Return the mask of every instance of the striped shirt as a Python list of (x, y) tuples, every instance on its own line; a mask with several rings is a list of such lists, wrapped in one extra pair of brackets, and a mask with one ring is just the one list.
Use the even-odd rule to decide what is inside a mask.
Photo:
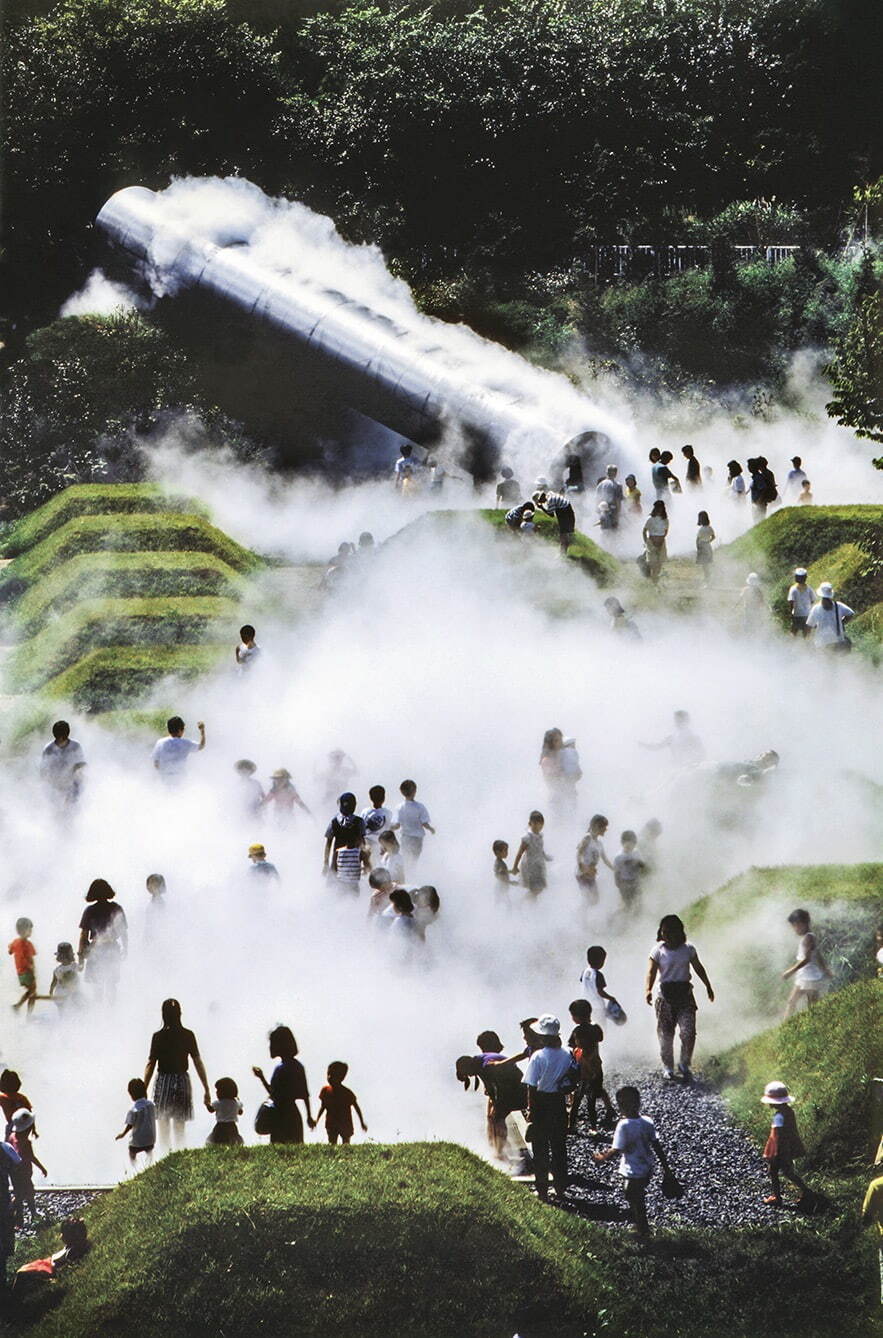
[(541, 504), (542, 508), (550, 515), (554, 515), (566, 509), (570, 509), (572, 504), (566, 496), (556, 493), (547, 493), (545, 501)]
[(508, 511), (505, 518), (506, 524), (512, 526), (521, 524), (525, 517), (525, 510), (533, 504), (522, 503)]
[(337, 879), (342, 882), (358, 885), (361, 876), (362, 858), (362, 852), (360, 847), (339, 847), (336, 854)]

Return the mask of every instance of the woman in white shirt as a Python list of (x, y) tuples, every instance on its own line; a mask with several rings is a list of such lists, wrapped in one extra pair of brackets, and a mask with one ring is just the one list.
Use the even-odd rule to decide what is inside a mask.
[(650, 514), (643, 528), (643, 537), (645, 545), (645, 561), (647, 575), (655, 584), (658, 580), (664, 563), (667, 558), (666, 538), (669, 530), (669, 524), (665, 502), (658, 499), (654, 504)]
[(674, 1038), (676, 1028), (680, 1036), (680, 1074), (686, 1083), (692, 1080), (691, 1063), (696, 1037), (696, 1005), (691, 982), (692, 971), (704, 983), (710, 1003), (714, 1001), (714, 993), (694, 945), (688, 942), (683, 923), (676, 914), (662, 917), (657, 934), (657, 944), (651, 952), (645, 985), (646, 1003), (652, 1007), (654, 983), (659, 979), (659, 991), (655, 1000), (657, 1032), (664, 1075), (667, 1079), (674, 1079)]

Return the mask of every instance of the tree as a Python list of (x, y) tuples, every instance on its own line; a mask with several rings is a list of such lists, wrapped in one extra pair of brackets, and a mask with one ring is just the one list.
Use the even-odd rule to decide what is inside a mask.
[[(877, 292), (861, 299), (851, 324), (837, 346), (835, 356), (826, 370), (834, 386), (834, 397), (826, 406), (828, 413), (843, 425), (853, 429), (857, 436), (877, 442), (883, 442), (883, 297)], [(883, 457), (874, 462), (883, 469)]]

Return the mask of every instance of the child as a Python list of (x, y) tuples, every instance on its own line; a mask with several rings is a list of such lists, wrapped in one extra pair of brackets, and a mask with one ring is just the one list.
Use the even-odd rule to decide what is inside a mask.
[(13, 1183), (15, 1191), (15, 1223), (18, 1228), (23, 1227), (24, 1213), (24, 1204), (27, 1203), (31, 1221), (36, 1219), (35, 1197), (33, 1185), (33, 1166), (37, 1167), (45, 1178), (47, 1174), (46, 1169), (36, 1156), (31, 1141), (31, 1137), (36, 1137), (35, 1118), (32, 1111), (25, 1107), (21, 1107), (12, 1115), (9, 1142), (20, 1158), (22, 1163), (13, 1171)]
[(5, 1068), (0, 1075), (0, 1111), (2, 1111), (2, 1132), (5, 1137), (14, 1114), (21, 1108), (32, 1109), (32, 1102), (21, 1092), (21, 1080), (18, 1072)]
[(368, 881), (371, 892), (368, 908), (368, 919), (372, 920), (383, 915), (390, 905), (390, 894), (394, 888), (394, 884), (386, 867), (379, 867), (371, 871)]
[(626, 909), (632, 909), (639, 901), (641, 890), (641, 878), (647, 871), (647, 867), (637, 850), (637, 837), (635, 831), (627, 830), (621, 834), (621, 851), (614, 859), (613, 864), (614, 880)]
[(505, 840), (494, 840), (492, 850), (495, 857), (493, 869), (494, 873), (496, 895), (498, 900), (508, 900), (508, 891), (510, 886), (517, 881), (511, 876), (508, 866), (509, 846)]
[(429, 813), (425, 806), (416, 800), (417, 786), (413, 780), (405, 780), (399, 785), (403, 800), (396, 813), (396, 821), (390, 829), (394, 831), (401, 829), (402, 835), (401, 843), (405, 855), (416, 862), (419, 858), (422, 851), (425, 830), (435, 835), (435, 829), (431, 826)]
[(263, 796), (263, 804), (273, 804), (278, 822), (281, 824), (291, 819), (295, 805), (309, 816), (311, 812), (301, 798), (292, 782), (291, 774), (286, 768), (279, 768), (271, 774), (271, 786), (268, 792)]
[(248, 759), (242, 759), (235, 764), (234, 769), (239, 779), (239, 800), (243, 813), (250, 818), (255, 818), (260, 813), (265, 798), (262, 786), (255, 774), (257, 770), (256, 764)]
[(365, 826), (365, 837), (374, 851), (376, 851), (380, 835), (392, 827), (393, 816), (389, 808), (385, 806), (386, 791), (382, 785), (374, 785), (369, 790), (370, 807), (363, 809), (361, 816)]
[(710, 578), (713, 556), (712, 544), (716, 537), (715, 533), (710, 523), (708, 513), (704, 511), (700, 511), (697, 518), (696, 553), (696, 561), (702, 574), (703, 579), (707, 584)]
[(586, 954), (587, 966), (581, 974), (580, 979), (584, 998), (592, 1005), (593, 1010), (604, 1016), (607, 1002), (616, 1003), (615, 999), (606, 991), (606, 980), (602, 969), (606, 961), (607, 954), (605, 949), (597, 944), (588, 948)]
[(766, 1085), (761, 1101), (772, 1108), (772, 1122), (769, 1136), (764, 1149), (763, 1155), (768, 1164), (773, 1193), (763, 1201), (767, 1204), (778, 1208), (782, 1206), (780, 1175), (784, 1175), (789, 1181), (802, 1191), (802, 1196), (796, 1206), (809, 1208), (815, 1203), (816, 1197), (795, 1170), (794, 1159), (805, 1155), (805, 1149), (799, 1134), (794, 1113), (791, 1107), (793, 1099), (784, 1083), (774, 1081)]
[(641, 1099), (638, 1090), (632, 1086), (625, 1086), (616, 1092), (616, 1101), (621, 1117), (616, 1126), (612, 1146), (608, 1149), (594, 1154), (595, 1163), (603, 1163), (614, 1157), (618, 1151), (621, 1155), (619, 1170), (625, 1182), (624, 1193), (632, 1213), (636, 1235), (645, 1238), (650, 1235), (646, 1209), (646, 1191), (655, 1168), (654, 1156), (659, 1162), (666, 1177), (671, 1177), (671, 1171), (663, 1149), (657, 1138), (653, 1121), (640, 1115)]
[(311, 1130), (317, 1126), (324, 1110), (327, 1139), (330, 1144), (336, 1144), (339, 1138), (343, 1144), (349, 1144), (354, 1131), (352, 1114), (354, 1110), (360, 1121), (363, 1131), (367, 1133), (367, 1126), (354, 1093), (342, 1084), (348, 1072), (348, 1064), (338, 1061), (329, 1064), (327, 1072), (328, 1083), (320, 1091), (320, 1103), (316, 1119), (309, 1121)]
[(827, 980), (833, 977), (819, 949), (815, 936), (812, 932), (810, 912), (798, 908), (788, 916), (788, 921), (799, 938), (795, 963), (783, 973), (783, 979), (794, 977), (793, 988), (787, 1001), (784, 1018), (789, 1019), (797, 1009), (803, 998), (808, 1006), (817, 1002)]
[(810, 505), (814, 503), (814, 498), (811, 489), (811, 484), (808, 479), (804, 479), (801, 485), (801, 490), (797, 499), (798, 504), (803, 505)]
[(352, 792), (346, 791), (338, 797), (338, 812), (328, 825), (325, 834), (325, 841), (323, 861), (323, 874), (327, 874), (330, 868), (332, 851), (345, 844), (346, 837), (356, 835), (361, 843), (365, 835), (365, 825), (363, 819), (356, 814), (357, 799)]
[(216, 1123), (206, 1140), (206, 1145), (243, 1145), (243, 1139), (237, 1128), (238, 1117), (243, 1114), (243, 1106), (238, 1097), (238, 1086), (232, 1078), (225, 1077), (218, 1080), (215, 1085), (216, 1100), (212, 1102), (206, 1101), (206, 1108), (215, 1114)]
[(588, 1101), (590, 1134), (596, 1133), (596, 1103), (599, 1098), (603, 1101), (607, 1118), (615, 1117), (615, 1110), (603, 1084), (603, 1068), (598, 1046), (604, 1040), (601, 1027), (592, 1023), (592, 1006), (587, 999), (578, 999), (570, 1003), (570, 1014), (575, 1026), (568, 1041), (569, 1046), (580, 1069), (579, 1084), (575, 1092), (569, 1115), (569, 1131), (575, 1132), (579, 1112), (584, 1096)]
[(28, 1013), (32, 1012), (37, 992), (33, 965), (36, 950), (30, 940), (33, 929), (33, 922), (28, 917), (21, 917), (16, 922), (16, 932), (18, 937), (9, 944), (8, 953), (13, 956), (19, 984), (23, 987), (24, 992), (21, 997), (12, 1007), (16, 1010), (27, 1002)]
[(80, 992), (80, 971), (72, 945), (68, 942), (60, 942), (57, 947), (55, 959), (58, 964), (54, 969), (50, 987), (50, 997), (65, 1011), (70, 1004), (77, 1005), (81, 1003)]
[(370, 869), (370, 856), (362, 837), (353, 829), (345, 834), (343, 844), (336, 847), (332, 855), (332, 869), (336, 876), (337, 885), (340, 890), (358, 896), (360, 889), (360, 883), (363, 867), (367, 873)]
[(240, 627), (240, 643), (235, 649), (235, 657), (240, 673), (244, 673), (253, 667), (261, 651), (255, 640), (256, 635), (255, 628), (249, 624)]
[(609, 826), (608, 820), (604, 815), (596, 814), (590, 820), (587, 832), (577, 846), (577, 866), (576, 879), (589, 905), (597, 904), (599, 897), (597, 882), (598, 865), (602, 862), (612, 870), (613, 866), (607, 856), (603, 844), (603, 838)]
[(114, 1138), (117, 1142), (130, 1135), (128, 1152), (130, 1162), (134, 1167), (139, 1153), (144, 1153), (148, 1164), (152, 1162), (152, 1156), (156, 1140), (156, 1114), (154, 1102), (148, 1098), (146, 1085), (142, 1079), (134, 1078), (127, 1084), (127, 1091), (133, 1103), (127, 1114), (124, 1129)]
[(544, 818), (542, 813), (536, 810), (529, 814), (528, 830), (522, 838), (512, 868), (513, 875), (517, 873), (520, 865), (522, 869), (522, 882), (531, 895), (538, 895), (547, 887), (546, 864), (553, 858), (545, 853), (543, 836)]
[(637, 486), (636, 479), (633, 474), (628, 474), (625, 479), (625, 484), (624, 497), (626, 504), (626, 508), (630, 513), (640, 515), (642, 514), (642, 507), (641, 502), (642, 494), (640, 490)]
[(148, 895), (150, 899), (148, 903), (147, 912), (151, 920), (164, 914), (166, 909), (166, 903), (165, 898), (167, 889), (166, 880), (162, 874), (154, 873), (147, 876), (145, 884)]
[(398, 840), (393, 830), (389, 830), (381, 833), (378, 842), (381, 866), (386, 870), (393, 885), (401, 885), (405, 880), (405, 867)]

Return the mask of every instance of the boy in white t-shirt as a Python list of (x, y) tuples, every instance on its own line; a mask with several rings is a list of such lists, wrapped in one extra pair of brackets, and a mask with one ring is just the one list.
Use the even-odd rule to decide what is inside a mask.
[(154, 1103), (147, 1097), (147, 1089), (142, 1079), (134, 1078), (128, 1084), (127, 1089), (133, 1104), (127, 1115), (124, 1128), (116, 1137), (115, 1141), (119, 1141), (129, 1135), (129, 1160), (134, 1165), (139, 1153), (144, 1153), (148, 1163), (152, 1162), (152, 1156), (156, 1140), (156, 1115)]
[(391, 829), (393, 821), (393, 815), (390, 809), (385, 806), (386, 791), (382, 785), (375, 785), (370, 788), (368, 793), (371, 804), (362, 811), (361, 816), (364, 823), (364, 833), (372, 852), (376, 855), (380, 836), (385, 832)]
[(167, 721), (168, 734), (155, 744), (152, 754), (153, 765), (164, 781), (173, 783), (179, 780), (185, 772), (188, 759), (191, 753), (204, 750), (206, 742), (205, 726), (202, 721), (198, 721), (199, 742), (184, 737), (185, 723), (182, 718), (175, 716)]
[(666, 1177), (671, 1178), (672, 1174), (664, 1151), (658, 1140), (653, 1121), (640, 1114), (641, 1100), (638, 1090), (632, 1086), (626, 1086), (616, 1091), (616, 1101), (621, 1117), (615, 1128), (612, 1146), (593, 1155), (596, 1163), (604, 1163), (620, 1153), (619, 1173), (624, 1178), (624, 1193), (632, 1213), (636, 1236), (645, 1237), (651, 1235), (646, 1210), (646, 1192), (658, 1159)]
[(401, 830), (401, 844), (404, 855), (410, 860), (417, 861), (422, 851), (425, 830), (435, 835), (435, 829), (431, 826), (429, 813), (425, 806), (416, 800), (417, 784), (411, 779), (402, 781), (400, 788), (403, 800), (396, 813), (396, 820), (390, 830), (395, 831)]
[(805, 638), (808, 634), (807, 625), (807, 619), (816, 598), (815, 590), (807, 584), (807, 572), (806, 568), (798, 567), (794, 573), (794, 582), (788, 592), (788, 601), (791, 617), (791, 632), (793, 636), (801, 635)]

